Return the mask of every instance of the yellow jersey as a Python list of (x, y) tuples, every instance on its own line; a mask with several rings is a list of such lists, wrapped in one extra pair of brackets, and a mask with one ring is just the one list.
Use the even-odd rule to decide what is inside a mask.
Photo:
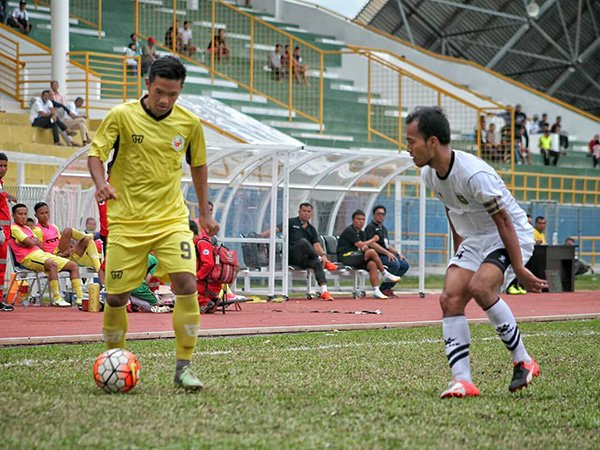
[(545, 236), (543, 232), (541, 232), (534, 227), (533, 230), (534, 236), (534, 240), (537, 244), (539, 241), (541, 245), (545, 245), (547, 244)]
[(539, 148), (545, 150), (551, 150), (552, 148), (552, 136), (548, 136), (542, 135), (539, 139)]
[(117, 199), (108, 200), (107, 213), (110, 234), (118, 234), (132, 236), (146, 236), (168, 231), (188, 231), (188, 210), (183, 197), (181, 186), (181, 167), (184, 156), (192, 168), (206, 164), (206, 147), (202, 128), (198, 117), (183, 107), (175, 105), (168, 115), (157, 118), (143, 105), (144, 98), (114, 107), (103, 120), (93, 140), (89, 155), (106, 162), (113, 147), (113, 155), (109, 165), (110, 184), (115, 190)]

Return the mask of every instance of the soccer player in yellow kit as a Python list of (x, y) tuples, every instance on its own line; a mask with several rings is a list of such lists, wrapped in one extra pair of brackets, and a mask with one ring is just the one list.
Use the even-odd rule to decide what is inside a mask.
[[(186, 70), (182, 63), (173, 56), (160, 57), (153, 62), (146, 80), (147, 94), (139, 100), (126, 103), (113, 108), (103, 121), (93, 141), (88, 157), (88, 166), (96, 187), (95, 197), (98, 202), (108, 202), (109, 237), (106, 255), (106, 287), (107, 297), (104, 312), (104, 340), (107, 348), (124, 348), (127, 328), (126, 306), (130, 291), (138, 287), (144, 278), (147, 267), (147, 255), (152, 251), (161, 263), (155, 275), (163, 279), (168, 275), (176, 298), (173, 319), (176, 342), (176, 368), (174, 380), (175, 385), (191, 391), (202, 389), (203, 385), (192, 371), (190, 365), (198, 334), (200, 321), (195, 274), (196, 265), (192, 234), (188, 226), (188, 212), (181, 189), (181, 164), (184, 157), (191, 166), (192, 181), (199, 201), (201, 226), (211, 234), (218, 232), (218, 225), (209, 213), (205, 140), (199, 119), (191, 112), (175, 104), (185, 82)], [(111, 182), (107, 181), (103, 163), (114, 148), (109, 167)]]

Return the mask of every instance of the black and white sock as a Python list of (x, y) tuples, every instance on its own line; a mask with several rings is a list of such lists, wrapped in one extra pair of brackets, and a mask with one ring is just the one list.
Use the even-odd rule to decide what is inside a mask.
[(518, 326), (511, 310), (507, 304), (500, 297), (497, 302), (485, 311), (491, 323), (507, 349), (511, 352), (512, 356), (513, 362), (530, 362), (531, 359), (526, 350), (521, 338)]
[(471, 382), (470, 364), (469, 349), (471, 340), (469, 327), (465, 315), (458, 316), (444, 317), (442, 322), (443, 328), (443, 335), (445, 346), (445, 351), (452, 374), (453, 378), (466, 381)]

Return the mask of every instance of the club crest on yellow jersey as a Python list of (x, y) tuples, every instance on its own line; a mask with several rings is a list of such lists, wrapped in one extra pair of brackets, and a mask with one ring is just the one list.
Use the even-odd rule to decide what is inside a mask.
[(184, 148), (185, 143), (185, 139), (182, 135), (178, 135), (173, 138), (172, 143), (172, 147), (175, 151), (179, 152), (183, 150)]

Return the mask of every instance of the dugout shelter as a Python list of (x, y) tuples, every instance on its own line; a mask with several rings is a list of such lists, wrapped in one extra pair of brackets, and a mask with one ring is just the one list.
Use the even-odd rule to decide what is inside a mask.
[[(415, 250), (419, 260), (411, 262), (419, 277), (419, 292), (424, 293), (426, 190), (415, 170), (412, 160), (407, 152), (370, 149), (340, 149), (304, 146), (273, 146), (242, 144), (225, 144), (207, 147), (209, 171), (209, 196), (214, 205), (214, 214), (221, 227), (218, 236), (219, 241), (243, 254), (242, 244), (260, 244), (268, 249), (268, 262), (261, 268), (241, 270), (240, 275), (246, 279), (243, 289), (248, 294), (263, 294), (271, 297), (288, 295), (292, 288), (292, 274), (288, 269), (288, 218), (296, 216), (300, 202), (310, 202), (313, 206), (313, 217), (311, 222), (323, 236), (335, 236), (351, 223), (351, 213), (357, 209), (365, 211), (369, 223), (373, 206), (386, 197), (389, 207), (386, 225), (390, 232), (392, 242), (400, 251)], [(49, 184), (45, 197), (53, 212), (53, 220), (59, 227), (83, 225), (87, 217), (98, 217), (92, 181), (87, 168), (88, 146), (79, 150), (60, 167)], [(189, 206), (191, 219), (197, 217), (197, 203), (188, 166), (182, 166), (182, 189)], [(410, 220), (417, 232), (407, 233), (406, 215), (402, 213), (402, 195), (408, 195), (418, 198), (418, 208), (410, 212)], [(259, 237), (264, 230), (270, 230), (269, 237)], [(283, 226), (280, 234), (276, 229), (277, 225)]]

